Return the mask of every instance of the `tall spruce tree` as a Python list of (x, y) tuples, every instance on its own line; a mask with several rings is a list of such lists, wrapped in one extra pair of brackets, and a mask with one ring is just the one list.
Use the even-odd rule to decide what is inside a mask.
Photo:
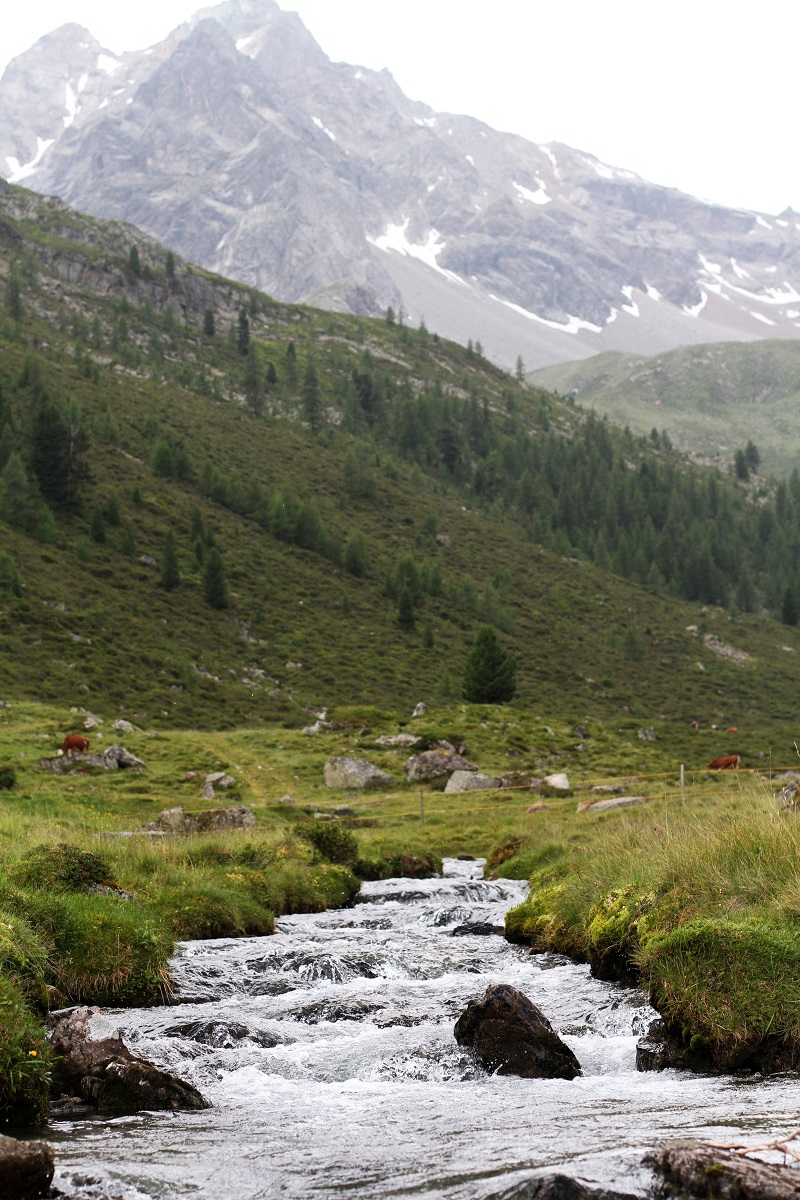
[(305, 369), (302, 386), (302, 402), (304, 415), (312, 432), (317, 433), (322, 425), (322, 405), (319, 381), (313, 362), (309, 361)]
[(181, 580), (179, 563), (174, 535), (171, 529), (165, 534), (161, 566), (161, 586), (168, 591), (175, 590), (180, 584)]
[(229, 599), (222, 556), (218, 548), (214, 546), (210, 550), (206, 558), (203, 579), (204, 595), (207, 603), (213, 608), (221, 610), (229, 607)]
[(30, 466), (38, 482), (41, 493), (47, 503), (58, 509), (70, 510), (78, 507), (80, 486), (89, 477), (85, 459), (88, 442), (77, 405), (71, 404), (66, 411), (52, 401), (44, 390), (40, 395), (34, 410), (31, 437)]
[(482, 704), (501, 703), (511, 700), (515, 693), (516, 659), (503, 648), (493, 626), (485, 625), (479, 629), (474, 645), (466, 660), (463, 679), (463, 696), (468, 702)]

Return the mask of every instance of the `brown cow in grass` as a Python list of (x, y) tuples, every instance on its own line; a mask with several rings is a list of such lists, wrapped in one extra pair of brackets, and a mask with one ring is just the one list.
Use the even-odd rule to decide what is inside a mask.
[(79, 734), (71, 734), (66, 737), (61, 746), (61, 751), (64, 754), (79, 753), (86, 753), (89, 751), (90, 743), (88, 738)]
[(729, 769), (738, 770), (740, 766), (740, 756), (736, 754), (728, 756), (720, 757), (713, 760), (708, 764), (708, 770), (720, 770)]

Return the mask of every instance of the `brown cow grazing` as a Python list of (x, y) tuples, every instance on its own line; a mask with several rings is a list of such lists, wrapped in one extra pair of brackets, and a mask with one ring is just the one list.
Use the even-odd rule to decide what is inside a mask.
[(729, 769), (738, 770), (740, 766), (740, 755), (733, 755), (717, 758), (711, 761), (708, 765), (708, 770), (720, 770)]
[(62, 754), (81, 753), (86, 753), (89, 751), (90, 743), (88, 738), (79, 734), (71, 734), (66, 737), (62, 743), (61, 750)]
[(729, 727), (726, 731), (727, 734), (734, 734), (738, 732), (738, 731), (737, 727)]

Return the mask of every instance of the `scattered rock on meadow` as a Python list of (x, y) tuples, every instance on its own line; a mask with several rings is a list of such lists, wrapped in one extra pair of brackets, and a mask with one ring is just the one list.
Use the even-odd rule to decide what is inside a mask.
[(662, 1185), (658, 1192), (667, 1197), (696, 1197), (704, 1199), (710, 1196), (742, 1200), (800, 1200), (800, 1172), (794, 1169), (746, 1158), (734, 1152), (705, 1145), (684, 1144), (666, 1147), (649, 1156), (645, 1161), (661, 1177)]
[(400, 747), (411, 748), (420, 742), (420, 738), (414, 735), (401, 733), (396, 735), (385, 735), (379, 736), (376, 740), (376, 745), (384, 747)]
[(617, 809), (637, 806), (648, 803), (651, 798), (639, 795), (632, 795), (628, 796), (620, 796), (602, 800), (590, 800), (581, 802), (577, 807), (577, 813), (585, 812), (596, 813)]
[(543, 781), (544, 785), (552, 789), (560, 791), (566, 791), (570, 790), (570, 785), (568, 777), (565, 773), (557, 773), (545, 777)]
[(653, 741), (657, 740), (655, 730), (651, 727), (639, 729), (637, 737), (643, 741)]
[(118, 732), (128, 733), (137, 732), (142, 732), (134, 724), (124, 719), (116, 719), (111, 725), (111, 729)]
[(108, 769), (124, 769), (143, 770), (147, 768), (145, 762), (133, 754), (120, 744), (111, 744), (103, 753), (102, 757), (104, 766)]
[(127, 769), (138, 771), (146, 770), (146, 763), (119, 744), (113, 744), (100, 753), (91, 752), (70, 754), (43, 758), (38, 761), (40, 767), (57, 775), (68, 773), (82, 764), (107, 770)]
[(160, 1070), (144, 1059), (137, 1057), (125, 1046), (119, 1033), (108, 1038), (96, 1039), (91, 1037), (90, 1020), (95, 1010), (88, 1007), (79, 1007), (70, 1011), (56, 1023), (50, 1036), (50, 1043), (55, 1059), (54, 1090), (63, 1092), (67, 1103), (78, 1101), (104, 1112), (137, 1112), (143, 1109), (157, 1110), (202, 1109), (212, 1106), (196, 1088), (175, 1076)]
[(364, 759), (347, 757), (333, 757), (324, 765), (324, 781), (327, 786), (335, 788), (362, 788), (379, 787), (388, 788), (393, 786), (393, 781), (388, 774)]
[(477, 772), (458, 769), (451, 774), (445, 788), (445, 792), (464, 792), (474, 790), (499, 790), (502, 786), (500, 778), (481, 774)]
[(255, 816), (252, 810), (245, 806), (238, 805), (225, 808), (219, 808), (187, 814), (181, 806), (162, 811), (155, 821), (143, 827), (143, 832), (159, 830), (170, 833), (180, 833), (203, 832), (211, 830), (221, 830), (251, 828), (255, 826)]
[(796, 811), (800, 808), (800, 797), (797, 795), (800, 790), (800, 782), (797, 780), (793, 780), (785, 784), (777, 796), (778, 803), (781, 808)]
[(515, 771), (506, 774), (501, 777), (501, 787), (509, 788), (535, 790), (541, 787), (543, 781), (541, 777), (528, 773), (519, 771)]
[(527, 808), (527, 814), (532, 814), (548, 810), (549, 806), (543, 801), (539, 801)]
[(436, 748), (425, 751), (408, 759), (404, 765), (407, 780), (412, 783), (426, 782), (452, 775), (456, 771), (477, 772), (478, 767), (463, 757), (447, 742)]
[(482, 1000), (472, 1000), (456, 1022), (454, 1032), (457, 1043), (472, 1049), (485, 1069), (503, 1075), (515, 1075), (528, 1078), (561, 1078), (571, 1080), (580, 1074), (580, 1064), (571, 1050), (558, 1036), (541, 1010), (522, 993), (509, 984), (489, 985)]

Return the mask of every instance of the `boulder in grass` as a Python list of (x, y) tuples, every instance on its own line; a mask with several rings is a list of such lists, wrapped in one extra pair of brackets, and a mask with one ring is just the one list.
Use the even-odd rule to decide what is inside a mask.
[(476, 772), (461, 770), (456, 770), (450, 776), (445, 788), (445, 792), (463, 792), (475, 790), (493, 790), (501, 788), (501, 781), (499, 777), (488, 776)]
[(0, 1134), (0, 1195), (17, 1200), (34, 1200), (48, 1195), (54, 1171), (54, 1153), (51, 1146), (41, 1141), (21, 1141)]
[(570, 785), (568, 777), (565, 773), (555, 773), (544, 778), (543, 783), (548, 788), (558, 791), (566, 791), (570, 790)]
[(649, 802), (650, 797), (640, 796), (620, 796), (607, 799), (581, 802), (577, 808), (577, 812), (588, 812), (593, 814), (617, 809), (635, 807)]
[(542, 778), (526, 772), (519, 771), (515, 771), (506, 774), (501, 777), (501, 785), (503, 788), (523, 790), (535, 790), (541, 787), (543, 782)]
[(388, 774), (364, 759), (347, 757), (333, 757), (324, 766), (324, 779), (326, 786), (334, 788), (391, 788), (394, 782)]
[[(95, 1010), (88, 1007), (79, 1007), (69, 1011), (57, 1021), (50, 1036), (50, 1044), (57, 1063), (54, 1079), (55, 1092), (62, 1092), (62, 1103), (67, 1110), (83, 1103), (101, 1112), (131, 1113), (143, 1110), (196, 1110), (211, 1107), (210, 1102), (192, 1085), (133, 1054), (124, 1044), (119, 1034), (107, 1038), (93, 1039), (89, 1022)], [(58, 1097), (53, 1107), (59, 1111)]]
[(245, 806), (235, 805), (227, 808), (218, 808), (195, 812), (186, 813), (182, 807), (178, 807), (162, 811), (155, 821), (143, 827), (142, 832), (188, 833), (221, 830), (254, 828), (256, 823), (253, 810)]
[(478, 769), (476, 764), (470, 762), (459, 754), (451, 746), (449, 749), (438, 747), (411, 757), (403, 764), (407, 780), (411, 783), (423, 783), (451, 776), (456, 771), (476, 773)]
[(580, 1064), (572, 1051), (558, 1036), (541, 1010), (511, 984), (490, 985), (482, 999), (471, 1001), (456, 1023), (454, 1031), (458, 1044), (472, 1049), (481, 1063), (487, 1070), (503, 1075), (515, 1075), (528, 1078), (559, 1078), (571, 1080), (581, 1073)]

